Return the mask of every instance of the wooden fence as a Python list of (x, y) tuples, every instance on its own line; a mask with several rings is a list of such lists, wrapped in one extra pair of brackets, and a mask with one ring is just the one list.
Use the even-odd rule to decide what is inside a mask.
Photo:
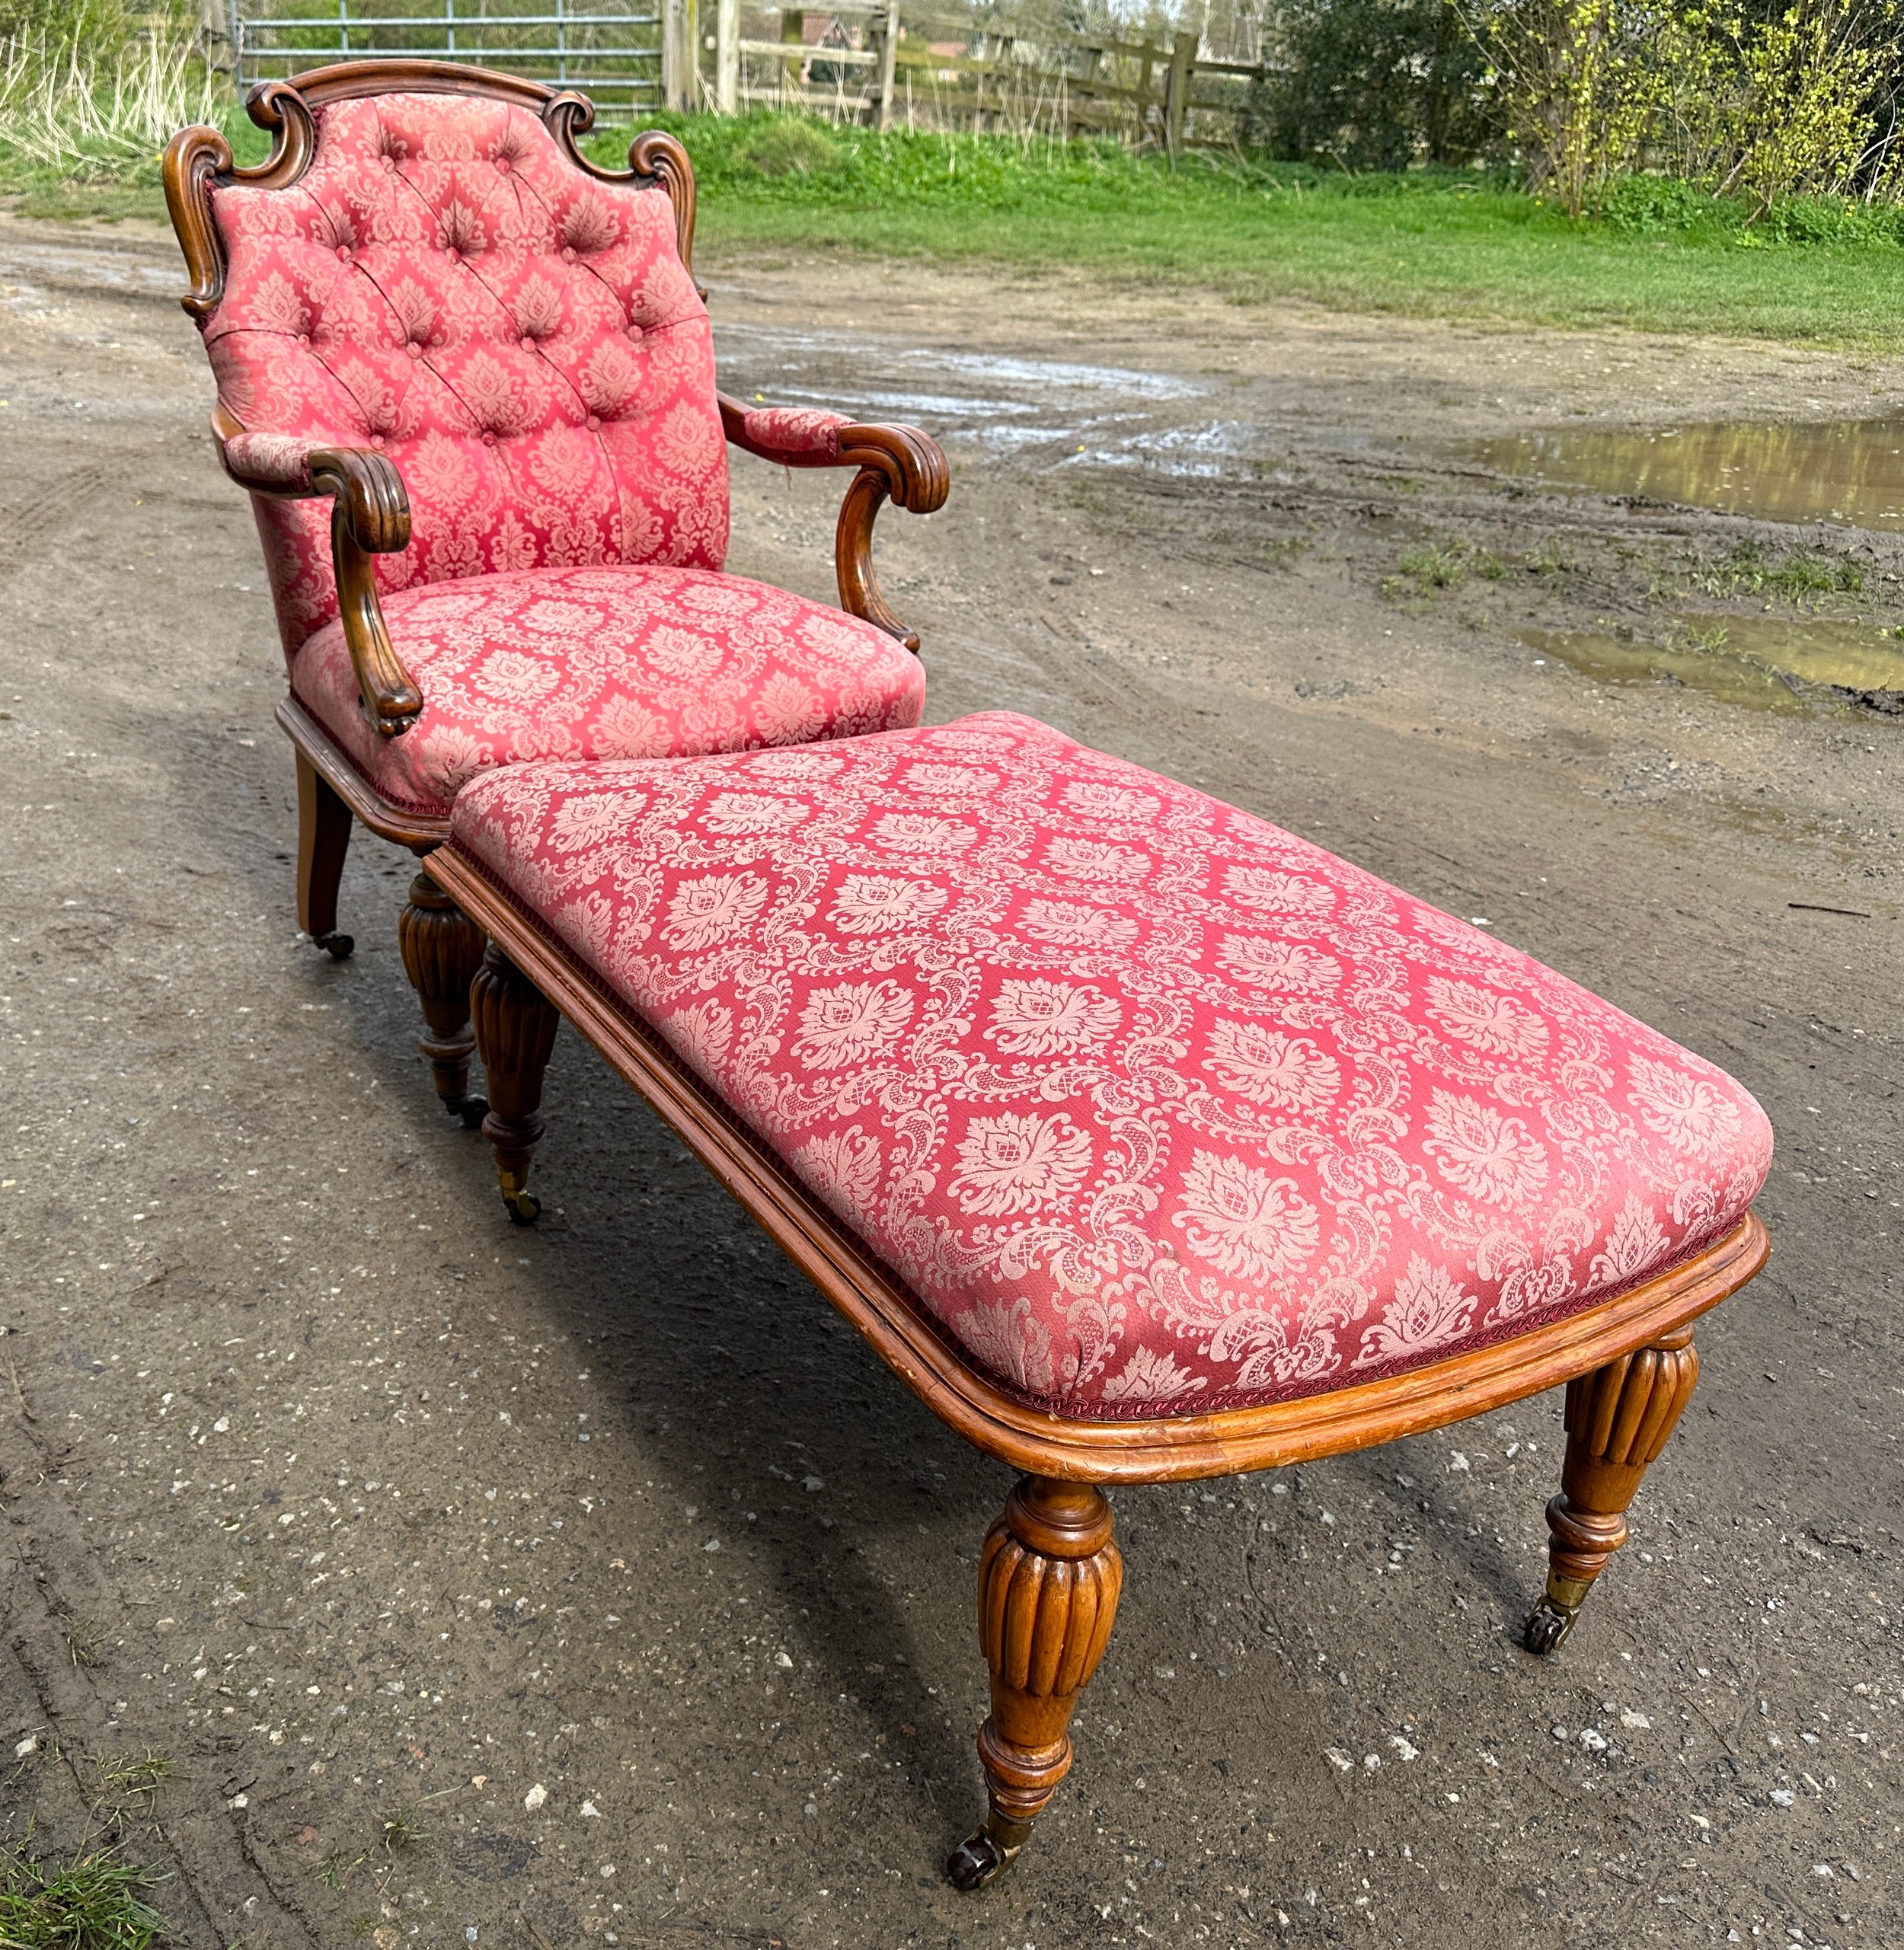
[(839, 0), (826, 9), (779, 8), (777, 37), (743, 34), (740, 0), (706, 0), (715, 15), (712, 35), (699, 32), (696, 0), (666, 0), (670, 9), (687, 18), (666, 40), (696, 55), (711, 52), (711, 70), (682, 61), (669, 100), (730, 114), (761, 105), (796, 108), (880, 129), (898, 126), (1057, 136), (1099, 134), (1164, 150), (1174, 158), (1187, 147), (1234, 144), (1260, 66), (1201, 59), (1195, 34), (1177, 34), (1170, 43), (1087, 35), (1027, 38), (986, 33), (958, 44), (906, 32), (899, 0)]
[(1185, 148), (1236, 142), (1252, 83), (1266, 69), (1201, 58), (1196, 36), (1180, 34), (1168, 43), (1106, 37), (966, 33), (945, 22), (906, 26), (899, 0), (835, 0), (826, 8), (743, 7), (737, 0), (203, 0), (207, 18), (228, 27), (232, 64), (240, 85), (350, 57), (423, 55), (501, 68), (588, 89), (611, 114), (657, 106), (734, 113), (759, 106), (796, 109), (877, 129), (899, 126), (1058, 136), (1097, 134), (1177, 156)]

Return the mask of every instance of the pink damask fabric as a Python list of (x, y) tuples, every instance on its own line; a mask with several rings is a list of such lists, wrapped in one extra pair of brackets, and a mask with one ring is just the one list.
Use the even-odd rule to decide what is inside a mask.
[(838, 460), (840, 431), (853, 423), (845, 416), (823, 410), (766, 407), (750, 408), (743, 416), (745, 443), (767, 457), (793, 465), (831, 464)]
[(526, 766), (481, 777), (456, 802), (453, 840), (609, 985), (889, 1267), (970, 1362), (1023, 1399), (1076, 1417), (1152, 1417), (1292, 1398), (1378, 1377), (1523, 1332), (1609, 1296), (1717, 1237), (1743, 1213), (1768, 1169), (1771, 1132), (1752, 1097), (1723, 1072), (1521, 953), (1265, 822), (1009, 713), (983, 713), (939, 728), (692, 763)]
[[(284, 190), (238, 184), (215, 189), (212, 206), (230, 258), (224, 296), (203, 328), (222, 402), (251, 434), (382, 450), (398, 468), (411, 497), (414, 536), (404, 551), (376, 558), (381, 589), (537, 567), (650, 563), (720, 568), (727, 545), (729, 497), (708, 318), (676, 249), (672, 205), (663, 190), (601, 183), (568, 164), (538, 119), (518, 107), (468, 97), (393, 94), (318, 108), (316, 156), (302, 179)], [(336, 613), (327, 502), (258, 499), (255, 503), (287, 656)]]
[(340, 622), (327, 624), (293, 659), (292, 689), (385, 799), (440, 814), (465, 784), (483, 768), (539, 758), (666, 758), (842, 737), (916, 725), (923, 707), (925, 679), (918, 659), (883, 630), (848, 614), (756, 582), (700, 570), (650, 566), (541, 570), (414, 586), (387, 596), (383, 611), (393, 643), (427, 700), (423, 713), (407, 733), (386, 739), (366, 721)]

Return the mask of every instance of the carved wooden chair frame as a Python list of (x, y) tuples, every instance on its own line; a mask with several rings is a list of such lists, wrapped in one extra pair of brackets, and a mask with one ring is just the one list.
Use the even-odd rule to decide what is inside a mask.
[(504, 1202), (519, 1221), (535, 1215), (526, 1179), (542, 1120), (543, 1078), (560, 1020), (566, 1018), (681, 1138), (747, 1212), (933, 1412), (973, 1444), (1024, 1473), (984, 1540), (979, 1571), (979, 1637), (991, 1679), (991, 1709), (977, 1742), (989, 1792), (985, 1824), (951, 1854), (947, 1872), (961, 1888), (982, 1887), (1010, 1864), (1072, 1761), (1068, 1722), (1108, 1641), (1123, 1576), (1104, 1486), (1200, 1479), (1311, 1460), (1437, 1429), (1565, 1383), (1566, 1447), (1560, 1492), (1548, 1505), (1551, 1558), (1545, 1590), (1523, 1629), (1528, 1650), (1547, 1655), (1567, 1637), (1590, 1587), (1628, 1534), (1625, 1513), (1689, 1399), (1699, 1371), (1692, 1323), (1759, 1272), (1770, 1249), (1763, 1224), (1750, 1213), (1717, 1241), (1614, 1298), (1525, 1335), (1392, 1377), (1290, 1402), (1148, 1421), (1076, 1420), (1028, 1408), (990, 1385), (935, 1329), (903, 1288), (545, 926), (453, 843), (436, 857), (437, 879), (490, 939), (471, 999), (491, 1106), (485, 1122)]
[[(183, 306), (196, 320), (209, 317), (224, 293), (227, 257), (209, 193), (221, 184), (286, 189), (308, 170), (317, 149), (313, 110), (329, 103), (395, 92), (451, 94), (497, 101), (526, 109), (545, 123), (567, 161), (601, 181), (657, 189), (672, 200), (679, 257), (691, 274), (696, 203), (693, 170), (680, 142), (660, 131), (634, 136), (625, 172), (593, 163), (578, 146), (596, 113), (588, 97), (517, 77), (449, 63), (396, 59), (344, 62), (254, 87), (245, 104), (252, 121), (274, 137), (270, 156), (256, 167), (238, 168), (223, 132), (204, 125), (180, 131), (164, 155), (165, 193), (191, 282)], [(299, 800), (298, 916), (305, 935), (340, 959), (355, 945), (337, 927), (337, 895), (353, 819), (412, 851), (420, 861), (398, 924), (403, 963), (420, 1001), (427, 1028), (420, 1041), (442, 1102), (467, 1123), (480, 1119), (485, 1104), (469, 1093), (469, 986), (484, 949), (482, 934), (458, 908), (426, 863), (449, 837), (449, 821), (392, 803), (379, 795), (311, 713), (287, 695), (276, 714), (296, 750)], [(307, 458), (305, 481), (291, 483), (248, 469), (231, 443), (246, 429), (221, 404), (212, 415), (212, 437), (228, 476), (251, 494), (332, 500), (331, 543), (342, 627), (368, 720), (384, 737), (402, 736), (416, 722), (425, 700), (391, 641), (379, 602), (371, 557), (409, 544), (411, 516), (399, 471), (381, 452), (364, 448), (315, 449)], [(835, 567), (840, 607), (918, 651), (918, 640), (887, 604), (874, 571), (871, 543), (876, 518), (887, 500), (911, 512), (930, 514), (944, 504), (950, 487), (946, 459), (934, 441), (912, 427), (851, 424), (842, 429), (834, 454), (779, 448), (752, 437), (743, 404), (718, 394), (723, 429), (730, 445), (787, 467), (852, 468), (835, 525)]]

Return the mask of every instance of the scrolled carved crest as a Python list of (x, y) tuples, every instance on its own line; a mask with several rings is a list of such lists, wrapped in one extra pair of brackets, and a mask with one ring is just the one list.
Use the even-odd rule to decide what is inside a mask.
[(317, 147), (314, 110), (331, 102), (393, 93), (452, 94), (502, 101), (526, 109), (543, 122), (570, 164), (599, 180), (663, 189), (673, 206), (679, 251), (684, 266), (689, 266), (695, 222), (695, 180), (685, 149), (674, 137), (650, 131), (634, 139), (626, 171), (603, 168), (582, 155), (577, 140), (594, 126), (595, 106), (586, 95), (518, 77), (449, 62), (395, 59), (343, 62), (308, 72), (295, 79), (260, 81), (246, 96), (251, 120), (273, 136), (272, 152), (260, 165), (238, 168), (223, 132), (205, 124), (190, 126), (174, 136), (164, 154), (163, 180), (168, 206), (187, 266), (190, 288), (180, 302), (190, 315), (202, 322), (215, 310), (223, 294), (228, 263), (224, 244), (212, 213), (210, 190), (217, 184), (239, 183), (274, 190), (293, 185), (309, 168)]

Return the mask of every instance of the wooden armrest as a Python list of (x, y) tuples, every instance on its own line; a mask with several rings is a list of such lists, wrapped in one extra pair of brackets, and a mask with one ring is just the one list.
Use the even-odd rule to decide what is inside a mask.
[(221, 406), (213, 414), (213, 432), (222, 463), (232, 479), (249, 492), (280, 498), (331, 497), (332, 502), (331, 543), (341, 624), (366, 718), (385, 737), (398, 736), (414, 726), (423, 707), (423, 697), (391, 643), (379, 602), (370, 556), (403, 550), (411, 539), (411, 516), (406, 490), (396, 466), (380, 452), (356, 448), (304, 448), (292, 438), (248, 433)]
[(892, 611), (879, 588), (872, 563), (872, 531), (880, 507), (887, 499), (910, 512), (928, 514), (943, 506), (950, 490), (949, 470), (942, 450), (928, 435), (909, 426), (863, 426), (835, 414), (749, 407), (724, 394), (718, 401), (728, 441), (765, 460), (790, 467), (852, 467), (859, 470), (843, 499), (836, 530), (835, 569), (841, 607), (886, 630), (916, 653), (920, 640)]

